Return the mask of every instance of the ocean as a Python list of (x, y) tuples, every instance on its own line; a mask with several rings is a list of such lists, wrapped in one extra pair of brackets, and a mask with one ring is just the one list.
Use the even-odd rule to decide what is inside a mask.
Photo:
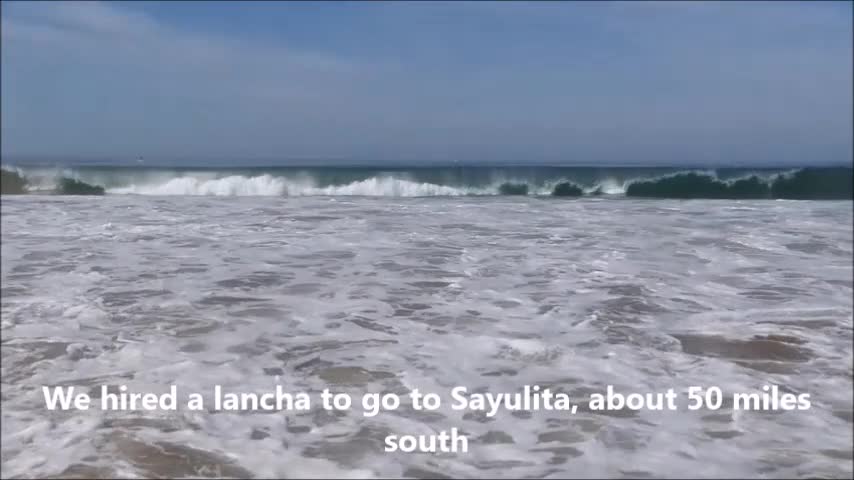
[(4, 166), (4, 175), (15, 174), (26, 182), (25, 192), (38, 193), (85, 194), (94, 189), (103, 189), (103, 193), (171, 196), (181, 195), (252, 196), (381, 196), (402, 197), (519, 195), (546, 196), (623, 196), (659, 198), (852, 199), (852, 167), (772, 168), (591, 167), (519, 166), (358, 167), (170, 168), (166, 167), (84, 165), (74, 167), (34, 166)]
[[(695, 169), (522, 167), (193, 169), (95, 166), (91, 167), (3, 167), (25, 181), (24, 195), (2, 196), (2, 477), (164, 477), (499, 478), (852, 477), (852, 169)], [(96, 400), (113, 391), (200, 393), (210, 400), (217, 385), (225, 392), (309, 392), (314, 398), (325, 388), (359, 397), (368, 392), (405, 394), (413, 389), (441, 394), (445, 403), (435, 411), (415, 410), (408, 403), (367, 418), (360, 410), (238, 411), (155, 411), (46, 410), (42, 386), (72, 386)], [(532, 385), (567, 395), (582, 406), (574, 413), (550, 410), (485, 412), (451, 409), (451, 389), (463, 385), (469, 393), (517, 393)], [(730, 396), (776, 386), (780, 394), (809, 395), (809, 410), (744, 410), (725, 399), (717, 409), (688, 409), (687, 392), (697, 386)], [(585, 409), (583, 400), (610, 388), (625, 393), (678, 392), (679, 411)], [(390, 435), (437, 433), (455, 428), (469, 439), (467, 453), (385, 453), (384, 440)], [(82, 185), (104, 188), (104, 195), (74, 195)]]

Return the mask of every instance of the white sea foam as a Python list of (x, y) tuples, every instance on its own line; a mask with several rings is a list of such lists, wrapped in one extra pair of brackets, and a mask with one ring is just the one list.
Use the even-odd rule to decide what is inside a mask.
[[(583, 198), (570, 204), (522, 197), (386, 198), (279, 198), (153, 197), (113, 195), (101, 198), (4, 196), (2, 204), (2, 327), (3, 341), (2, 477), (54, 477), (98, 467), (105, 477), (199, 476), (199, 464), (218, 459), (226, 476), (396, 477), (446, 475), (452, 477), (532, 477), (691, 476), (702, 470), (712, 476), (851, 477), (851, 446), (852, 210), (849, 202), (673, 201), (599, 201)], [(772, 382), (816, 399), (811, 410), (773, 414), (723, 411), (636, 412), (627, 416), (581, 412), (572, 416), (543, 411), (521, 416), (502, 411), (492, 419), (448, 408), (419, 413), (406, 408), (365, 419), (357, 410), (341, 416), (320, 411), (262, 413), (45, 411), (39, 385), (126, 385), (131, 392), (201, 391), (209, 399), (215, 384), (233, 392), (267, 392), (279, 384), (292, 391), (391, 392), (409, 388), (446, 395), (457, 384), (481, 392), (518, 392), (524, 384), (546, 385), (580, 398), (611, 385), (622, 392), (654, 392), (693, 385), (718, 386), (727, 393), (750, 391)], [(452, 455), (386, 454), (381, 449), (385, 434), (418, 434), (455, 428), (468, 432), (469, 453)], [(759, 335), (783, 340), (772, 344), (744, 344)], [(209, 192), (238, 191), (211, 185)], [(700, 339), (684, 347), (685, 334)]]
[(334, 185), (322, 187), (315, 186), (312, 181), (298, 180), (268, 175), (258, 176), (231, 176), (213, 179), (201, 179), (189, 176), (184, 176), (170, 179), (164, 182), (111, 188), (107, 192), (116, 194), (173, 195), (256, 196), (392, 196), (407, 197), (430, 196), (453, 196), (489, 192), (485, 189), (464, 189), (426, 183), (422, 183), (390, 177), (374, 177), (341, 185)]
[(283, 178), (279, 178), (268, 175), (261, 175), (252, 177), (238, 176), (231, 176), (215, 179), (201, 179), (190, 176), (184, 176), (170, 179), (162, 183), (146, 184), (112, 188), (107, 193), (126, 194), (157, 195), (204, 195), (227, 196), (281, 196), (287, 192), (287, 186)]

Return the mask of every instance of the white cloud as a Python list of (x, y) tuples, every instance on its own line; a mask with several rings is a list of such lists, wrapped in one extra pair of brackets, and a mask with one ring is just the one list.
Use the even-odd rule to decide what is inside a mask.
[(146, 66), (153, 70), (162, 69), (176, 74), (201, 75), (207, 78), (207, 84), (230, 74), (238, 74), (242, 80), (292, 80), (295, 84), (301, 76), (310, 75), (313, 80), (323, 76), (338, 77), (357, 73), (358, 65), (330, 55), (290, 49), (281, 45), (267, 45), (206, 33), (182, 31), (160, 23), (150, 16), (98, 2), (57, 2), (49, 7), (27, 8), (3, 19), (3, 40), (10, 43), (8, 49), (26, 55), (65, 57), (72, 62), (76, 56), (100, 62), (105, 66)]

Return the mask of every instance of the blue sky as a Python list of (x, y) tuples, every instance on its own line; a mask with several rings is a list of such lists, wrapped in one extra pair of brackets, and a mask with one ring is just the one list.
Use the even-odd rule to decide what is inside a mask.
[(449, 161), (588, 164), (777, 164), (850, 163), (852, 158), (852, 2), (316, 2), (66, 2), (2, 2), (2, 158), (22, 156), (115, 159), (137, 158), (236, 164), (285, 162), (291, 159), (335, 159), (364, 162), (425, 163)]

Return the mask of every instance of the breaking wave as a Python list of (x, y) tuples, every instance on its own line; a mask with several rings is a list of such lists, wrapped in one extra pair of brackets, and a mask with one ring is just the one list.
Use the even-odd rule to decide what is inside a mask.
[(92, 185), (78, 179), (60, 176), (53, 181), (46, 185), (42, 182), (34, 182), (29, 178), (19, 169), (12, 169), (2, 168), (0, 171), (0, 193), (5, 194), (18, 194), (37, 193), (63, 195), (104, 195), (105, 191), (104, 187), (97, 185)]
[(72, 178), (62, 177), (57, 186), (57, 194), (64, 195), (104, 195), (105, 189), (101, 186), (89, 184)]
[(191, 172), (162, 169), (81, 168), (56, 170), (9, 168), (3, 167), (3, 193), (48, 193), (64, 195), (124, 194), (170, 196), (374, 196), (407, 197), (493, 195), (523, 195), (566, 197), (611, 196), (686, 199), (852, 199), (852, 169), (847, 167), (807, 168), (788, 171), (752, 171), (734, 172), (645, 169), (599, 169), (535, 167), (520, 172), (509, 169), (412, 169), (389, 172), (320, 168), (297, 172), (273, 169), (265, 172), (201, 171)]
[[(581, 196), (584, 194), (584, 190), (580, 187), (570, 182), (561, 182), (556, 185), (552, 191), (552, 195), (557, 196)], [(597, 194), (601, 194), (601, 189), (598, 188), (589, 193)]]
[(754, 175), (748, 177), (729, 180), (722, 180), (710, 175), (691, 172), (679, 173), (661, 178), (633, 182), (628, 185), (625, 192), (626, 196), (689, 199), (852, 199), (852, 168), (834, 168), (832, 169), (804, 169), (776, 175), (769, 179), (764, 179)]
[(110, 189), (109, 193), (153, 195), (205, 195), (228, 196), (399, 196), (403, 197), (426, 196), (448, 196), (475, 193), (451, 187), (426, 183), (419, 183), (393, 178), (371, 178), (342, 185), (319, 187), (306, 183), (266, 174), (254, 177), (230, 176), (224, 178), (204, 180), (191, 177), (175, 178), (162, 184), (152, 185), (135, 185)]
[(133, 184), (121, 187), (110, 188), (107, 192), (118, 194), (163, 195), (204, 195), (227, 196), (282, 196), (288, 193), (284, 179), (278, 178), (268, 175), (262, 175), (255, 177), (231, 176), (217, 179), (201, 179), (193, 177), (182, 177), (169, 179), (163, 183), (142, 184), (142, 185)]
[(529, 192), (529, 186), (525, 183), (502, 183), (498, 189), (498, 193), (502, 195), (527, 195)]

